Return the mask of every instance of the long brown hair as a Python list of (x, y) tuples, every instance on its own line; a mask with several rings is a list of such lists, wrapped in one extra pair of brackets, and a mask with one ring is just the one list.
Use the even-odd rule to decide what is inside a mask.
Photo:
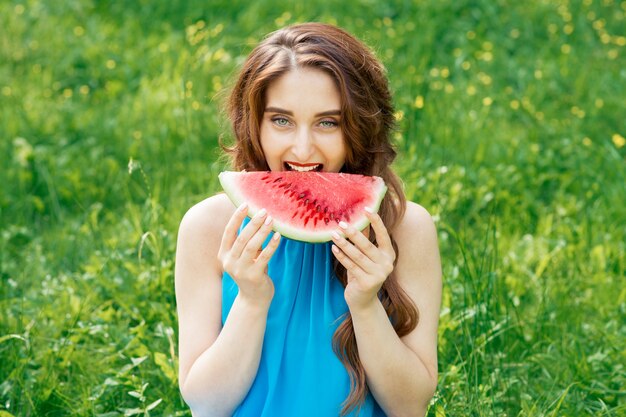
[[(404, 214), (406, 202), (400, 181), (390, 166), (397, 154), (389, 139), (395, 122), (391, 97), (384, 67), (365, 45), (340, 28), (320, 23), (306, 23), (287, 27), (270, 34), (250, 53), (229, 98), (228, 110), (235, 136), (234, 144), (223, 149), (231, 156), (233, 169), (253, 171), (269, 169), (260, 144), (259, 130), (265, 107), (265, 92), (271, 82), (294, 68), (311, 67), (325, 71), (334, 79), (341, 97), (341, 126), (346, 143), (347, 153), (342, 172), (382, 177), (389, 189), (381, 205), (379, 213), (387, 229), (392, 231)], [(333, 348), (350, 375), (351, 391), (344, 404), (341, 414), (346, 414), (362, 404), (368, 392), (365, 371), (359, 357), (351, 316), (348, 311), (333, 337)], [(403, 337), (417, 326), (419, 311), (392, 274), (384, 283), (379, 293), (379, 297), (398, 335)], [(334, 259), (335, 273), (345, 288), (347, 282), (347, 270)], [(392, 242), (397, 254), (397, 245), (391, 234)], [(374, 233), (370, 233), (370, 241), (375, 242)]]

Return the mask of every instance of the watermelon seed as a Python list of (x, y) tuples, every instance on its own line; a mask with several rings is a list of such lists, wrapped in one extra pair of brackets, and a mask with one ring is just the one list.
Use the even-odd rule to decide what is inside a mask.
[(305, 197), (307, 195), (305, 193), (301, 193), (298, 198), (301, 199)]
[(325, 217), (324, 220), (325, 224), (327, 225), (329, 222), (329, 218)]
[(319, 212), (320, 212), (321, 208), (320, 205), (317, 205), (316, 207), (316, 211)]
[(274, 183), (282, 181), (284, 179), (281, 177), (276, 178), (273, 182), (274, 182)]

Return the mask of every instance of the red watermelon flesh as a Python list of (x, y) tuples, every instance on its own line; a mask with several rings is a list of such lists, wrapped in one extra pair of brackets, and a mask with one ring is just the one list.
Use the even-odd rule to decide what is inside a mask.
[(264, 207), (273, 219), (273, 229), (282, 235), (297, 240), (311, 242), (323, 242), (330, 241), (332, 231), (337, 230), (339, 221), (343, 221), (359, 230), (364, 229), (369, 223), (364, 211), (365, 206), (376, 212), (387, 190), (384, 181), (379, 177), (340, 173), (283, 171), (277, 172), (258, 171), (254, 172), (231, 172), (227, 171), (219, 174), (220, 183), (232, 202), (237, 206), (247, 202), (250, 218)]

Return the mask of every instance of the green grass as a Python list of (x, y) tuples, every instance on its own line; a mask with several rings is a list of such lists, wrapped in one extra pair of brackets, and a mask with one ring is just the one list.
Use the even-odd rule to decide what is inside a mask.
[(199, 2), (73, 0), (65, 2), (1, 0), (0, 5), (0, 293), (0, 416), (74, 416), (190, 415), (178, 392), (176, 376), (176, 323), (173, 287), (173, 264), (178, 221), (189, 206), (219, 190), (215, 175), (224, 168), (217, 145), (220, 136), (230, 137), (221, 102), (240, 62), (262, 35), (288, 22), (319, 20), (339, 24), (370, 43), (387, 67), (398, 113), (397, 145), (400, 153), (396, 167), (404, 181), (408, 197), (426, 207), (437, 219), (445, 275), (439, 354), (440, 382), (429, 416), (626, 416), (626, 257), (626, 125), (626, 3), (612, 0), (531, 1), (475, 0), (283, 2)]

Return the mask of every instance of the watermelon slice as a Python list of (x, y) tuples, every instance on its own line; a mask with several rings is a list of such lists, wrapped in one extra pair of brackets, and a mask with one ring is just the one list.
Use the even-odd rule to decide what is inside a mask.
[(363, 210), (366, 206), (376, 212), (387, 190), (383, 178), (342, 173), (282, 171), (278, 172), (259, 171), (255, 172), (225, 172), (219, 173), (220, 184), (236, 207), (247, 202), (250, 218), (264, 207), (273, 219), (273, 229), (282, 235), (292, 239), (309, 242), (323, 242), (330, 241), (332, 231), (337, 230), (339, 221), (344, 221), (360, 231), (370, 224)]

